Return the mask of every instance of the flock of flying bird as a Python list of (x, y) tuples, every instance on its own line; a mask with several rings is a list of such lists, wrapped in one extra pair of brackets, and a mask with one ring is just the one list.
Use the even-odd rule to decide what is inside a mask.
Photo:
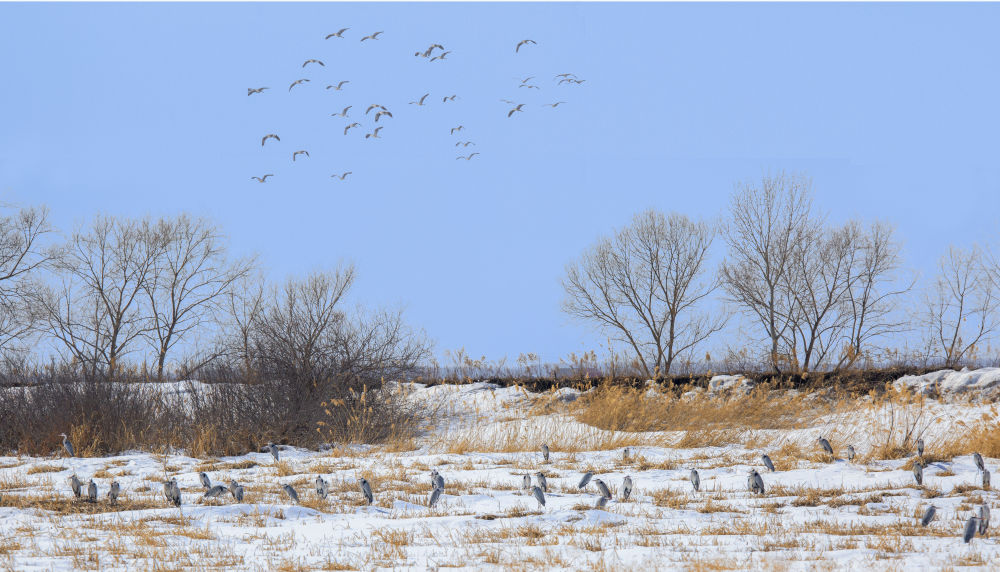
[[(346, 119), (343, 135), (347, 136), (352, 129), (369, 130), (364, 133), (364, 139), (368, 140), (381, 139), (380, 131), (385, 127), (378, 122), (384, 118), (393, 118), (392, 112), (386, 107), (377, 103), (367, 105), (362, 121), (371, 118), (372, 124), (364, 126), (349, 115), (353, 105), (346, 106), (338, 113), (332, 113), (331, 116)], [(452, 51), (446, 51), (443, 45), (434, 43), (425, 49), (416, 51), (413, 56), (425, 58), (431, 62), (444, 61)], [(586, 81), (571, 73), (562, 73), (553, 77), (557, 85), (581, 85)], [(500, 100), (512, 106), (507, 112), (506, 117), (511, 118), (518, 113), (523, 113), (526, 104), (506, 99)], [(325, 68), (326, 64), (318, 59), (306, 59), (300, 68)], [(339, 80), (326, 86), (325, 90), (342, 91), (351, 80)], [(261, 139), (261, 146), (266, 147), (269, 141), (282, 142), (278, 133), (267, 133)], [(426, 93), (419, 98), (408, 103), (417, 107), (426, 107), (431, 93)], [(533, 39), (524, 39), (516, 44), (514, 51), (517, 55), (523, 47), (538, 45)], [(350, 30), (348, 26), (325, 36), (325, 41), (336, 38), (345, 39), (344, 33)], [(295, 88), (312, 82), (311, 78), (301, 78), (292, 82), (287, 89), (289, 93)], [(463, 160), (470, 161), (481, 154), (477, 150), (456, 156), (454, 160)], [(519, 88), (540, 90), (540, 86), (529, 83), (535, 76), (531, 76), (521, 81)], [(300, 149), (292, 152), (293, 164), (302, 156), (310, 158), (308, 150)], [(467, 151), (470, 145), (475, 146), (476, 142), (469, 140), (459, 140), (453, 145)], [(377, 41), (384, 32), (380, 31), (361, 38), (360, 42)], [(344, 181), (354, 171), (345, 171), (329, 176), (335, 180)], [(252, 176), (251, 179), (259, 183), (265, 183), (275, 173), (268, 173), (258, 176)], [(255, 88), (248, 88), (248, 96), (264, 93), (270, 87), (264, 86)], [(453, 102), (459, 97), (456, 93), (442, 96), (442, 104)], [(462, 124), (450, 129), (450, 135), (461, 134), (465, 128)], [(558, 101), (544, 105), (553, 109), (567, 102)], [(369, 116), (372, 111), (376, 112)]]
[[(198, 475), (205, 490), (204, 499), (218, 498), (228, 492), (238, 502), (242, 502), (245, 488), (233, 479), (228, 486), (219, 484), (213, 485), (208, 475), (203, 472)], [(963, 531), (963, 541), (968, 544), (978, 532), (981, 537), (988, 531), (990, 520), (990, 509), (987, 502), (978, 507), (976, 515), (969, 518)], [(542, 508), (546, 507), (547, 480), (545, 474), (540, 471), (535, 473), (536, 484), (532, 484), (532, 477), (527, 473), (522, 476), (522, 489), (530, 493)], [(613, 497), (610, 489), (603, 480), (593, 478), (595, 473), (587, 471), (580, 480), (576, 488), (582, 491), (593, 481), (599, 495), (594, 508), (604, 508)], [(431, 472), (431, 491), (427, 507), (434, 507), (445, 489), (445, 478), (436, 469)], [(163, 482), (163, 494), (167, 501), (177, 507), (182, 505), (181, 491), (175, 477)], [(750, 493), (762, 496), (766, 494), (763, 478), (755, 468), (749, 468), (746, 487)], [(924, 440), (919, 438), (916, 442), (917, 456), (913, 461), (913, 474), (917, 485), (923, 485), (923, 462)], [(982, 488), (990, 489), (990, 472), (986, 467), (982, 456), (977, 451), (972, 458), (982, 476)], [(369, 506), (375, 501), (369, 481), (360, 477), (358, 484), (361, 493)], [(319, 474), (315, 481), (315, 491), (319, 498), (326, 499), (329, 493), (329, 483)], [(622, 501), (628, 501), (633, 489), (633, 480), (628, 474), (624, 479), (621, 490)], [(111, 505), (115, 505), (122, 489), (117, 481), (113, 481), (107, 494)], [(82, 498), (83, 488), (79, 478), (74, 473), (70, 478), (72, 491), (76, 498)], [(97, 502), (98, 488), (92, 478), (87, 486), (87, 502)], [(931, 504), (926, 510), (920, 522), (925, 527), (935, 518), (937, 509)], [(700, 492), (700, 477), (697, 469), (690, 469), (690, 481), (695, 493)], [(283, 484), (282, 489), (292, 502), (299, 503), (298, 493), (290, 484)], [(834, 456), (833, 449), (828, 440), (821, 436), (816, 441), (825, 454)], [(270, 442), (264, 450), (271, 453), (275, 462), (279, 462), (279, 448)], [(768, 454), (762, 454), (761, 461), (768, 471), (775, 472), (775, 467)], [(539, 448), (543, 462), (548, 464), (550, 457), (550, 449), (546, 443)], [(65, 451), (72, 457), (75, 450), (65, 434), (61, 434)], [(853, 461), (855, 454), (854, 447), (848, 444), (847, 451), (848, 461)], [(624, 451), (624, 459), (628, 460), (630, 452), (627, 447)]]

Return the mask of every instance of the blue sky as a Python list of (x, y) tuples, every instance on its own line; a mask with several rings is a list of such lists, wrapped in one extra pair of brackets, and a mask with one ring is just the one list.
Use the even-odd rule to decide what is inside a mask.
[[(572, 351), (599, 349), (603, 337), (559, 312), (563, 266), (597, 239), (649, 206), (702, 218), (722, 215), (734, 184), (781, 170), (811, 175), (818, 205), (834, 220), (880, 218), (896, 223), (909, 266), (927, 276), (947, 245), (989, 240), (1000, 230), (1000, 5), (992, 4), (260, 4), (2, 4), (0, 21), (0, 200), (51, 206), (54, 222), (65, 231), (99, 212), (126, 215), (189, 213), (210, 216), (227, 231), (235, 253), (257, 253), (274, 279), (353, 260), (361, 271), (355, 301), (406, 307), (409, 319), (436, 340), (438, 352), (465, 346), (472, 354), (498, 357), (533, 351), (552, 362)], [(378, 141), (362, 138), (373, 126), (363, 109), (374, 102), (392, 110)], [(412, 55), (435, 42), (453, 52), (434, 63)], [(343, 136), (344, 119), (329, 116), (346, 106), (363, 127)], [(479, 156), (458, 162), (457, 140), (474, 140)], [(557, 85), (552, 76), (568, 71), (587, 81), (580, 85)], [(509, 119), (503, 98), (525, 103), (525, 112)], [(283, 139), (261, 148), (260, 138), (273, 131)], [(341, 79), (351, 80), (340, 93), (322, 88)], [(271, 86), (271, 90), (248, 98), (247, 87)], [(515, 43), (528, 37), (538, 42), (515, 53)], [(343, 26), (351, 28), (342, 39), (323, 39)], [(263, 185), (249, 179), (266, 172), (276, 175)], [(300, 148), (312, 155), (292, 163), (291, 153)], [(528, 75), (540, 90), (517, 88)], [(288, 84), (302, 77), (312, 81), (289, 92)], [(407, 105), (429, 91), (428, 106)], [(325, 66), (300, 67), (309, 58), (324, 60)], [(343, 183), (329, 175), (353, 171)], [(383, 30), (376, 42), (358, 39)], [(542, 105), (565, 100), (556, 110)]]

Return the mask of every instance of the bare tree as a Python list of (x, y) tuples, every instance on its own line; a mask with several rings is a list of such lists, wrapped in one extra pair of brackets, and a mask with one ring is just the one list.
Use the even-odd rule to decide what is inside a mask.
[(675, 359), (705, 340), (724, 326), (727, 316), (714, 316), (696, 311), (696, 306), (718, 286), (715, 280), (704, 278), (704, 264), (716, 233), (709, 223), (692, 221), (680, 214), (665, 216), (653, 209), (634, 216), (632, 223), (619, 231), (612, 237), (602, 239), (578, 260), (567, 265), (563, 286), (566, 295), (563, 302), (563, 310), (577, 318), (594, 323), (631, 349), (643, 374), (649, 377), (668, 374)]
[(253, 362), (252, 335), (256, 330), (265, 310), (265, 297), (266, 281), (262, 275), (248, 273), (236, 280), (228, 290), (224, 292), (222, 300), (223, 315), (226, 316), (223, 327), (225, 332), (221, 344), (225, 353), (231, 358), (235, 358), (239, 364), (244, 379), (250, 380), (256, 371)]
[(41, 288), (39, 273), (51, 267), (59, 252), (45, 241), (53, 230), (48, 221), (48, 209), (42, 208), (19, 208), (16, 213), (0, 217), (0, 357), (9, 358), (12, 352), (24, 349), (23, 344), (35, 330), (42, 316), (37, 303)]
[(947, 367), (954, 367), (973, 354), (979, 345), (988, 340), (1000, 325), (998, 318), (1000, 303), (996, 286), (989, 276), (982, 250), (977, 245), (967, 250), (952, 246), (939, 263), (939, 274), (931, 290), (925, 298), (927, 308), (925, 317), (935, 342), (941, 349)]
[(71, 357), (83, 366), (88, 376), (114, 378), (122, 365), (122, 358), (134, 349), (134, 341), (149, 333), (152, 324), (144, 304), (143, 292), (163, 245), (162, 236), (154, 230), (148, 220), (117, 219), (100, 215), (88, 230), (78, 229), (72, 236), (59, 265), (63, 278), (59, 289), (50, 291), (42, 298), (47, 330), (60, 342)]
[(811, 218), (811, 184), (805, 178), (782, 175), (763, 178), (759, 185), (747, 184), (738, 185), (730, 204), (730, 220), (725, 233), (730, 255), (720, 268), (720, 278), (729, 298), (761, 326), (768, 341), (771, 366), (776, 373), (781, 373), (781, 363), (795, 355), (795, 336), (791, 335), (800, 317), (793, 292), (789, 289), (797, 245), (813, 232), (814, 222)]
[(210, 318), (235, 281), (248, 274), (253, 264), (251, 260), (228, 261), (223, 237), (216, 227), (204, 219), (193, 219), (185, 214), (173, 219), (161, 219), (155, 227), (149, 230), (155, 234), (150, 240), (162, 239), (162, 247), (154, 258), (148, 279), (143, 282), (143, 289), (148, 299), (152, 323), (146, 335), (156, 351), (156, 380), (162, 380), (167, 353), (179, 342)]

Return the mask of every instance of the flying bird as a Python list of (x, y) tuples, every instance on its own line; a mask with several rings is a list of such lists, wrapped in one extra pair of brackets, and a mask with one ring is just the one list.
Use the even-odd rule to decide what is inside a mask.
[(383, 31), (380, 31), (375, 33), (368, 36), (363, 37), (360, 41), (362, 42), (369, 39), (373, 40), (377, 40), (379, 35), (383, 33)]
[(422, 52), (419, 51), (414, 54), (416, 56), (420, 56), (425, 58), (430, 57), (434, 49), (437, 48), (444, 50), (443, 46), (439, 44), (433, 44)]
[(272, 138), (276, 140), (276, 141), (280, 141), (280, 139), (278, 135), (274, 134), (266, 134), (262, 139), (262, 145), (263, 147), (267, 140)]
[(365, 114), (367, 115), (372, 109), (376, 109), (377, 108), (382, 110), (386, 110), (387, 108), (386, 109), (383, 105), (377, 104), (372, 104), (366, 109)]
[(464, 127), (463, 125), (459, 125), (459, 126), (452, 128), (451, 127), (450, 134), (454, 134), (456, 131), (460, 131), (464, 129)]
[(525, 84), (532, 79), (533, 79), (537, 76), (530, 76), (526, 78), (522, 80), (521, 79), (521, 84)]
[(273, 176), (273, 174), (267, 174), (262, 177), (252, 176), (250, 179), (255, 180), (259, 183), (264, 183), (268, 177)]
[(304, 150), (301, 150), (293, 152), (293, 162), (295, 161), (298, 155), (303, 154), (307, 157), (310, 157), (308, 151)]
[(523, 84), (518, 86), (520, 88), (529, 88), (540, 89), (538, 86), (527, 84)]
[(379, 138), (378, 132), (384, 127), (380, 126), (379, 126), (371, 133), (364, 134), (366, 139), (370, 138), (368, 137), (375, 138)]
[(523, 112), (522, 108), (524, 104), (517, 104), (515, 108), (511, 109), (508, 113), (507, 117), (509, 118), (516, 112)]
[(467, 156), (460, 156), (456, 157), (456, 160), (462, 159), (469, 160), (475, 156), (481, 154), (477, 152), (474, 152)]
[(526, 39), (521, 41), (516, 45), (515, 52), (519, 52), (520, 47), (527, 44), (537, 45), (538, 44), (534, 41), (530, 39)]
[(376, 112), (375, 118), (375, 122), (379, 121), (380, 117), (385, 116), (392, 118), (393, 116), (390, 111), (384, 110), (380, 110)]
[(558, 84), (568, 83), (581, 84), (587, 80), (581, 80), (573, 78), (564, 78), (559, 81)]
[(454, 101), (457, 96), (458, 95), (450, 95), (452, 96), (447, 96), (443, 98), (442, 102)]
[(349, 129), (353, 128), (354, 127), (361, 127), (361, 124), (355, 122), (345, 127), (344, 131), (344, 135), (347, 135)]
[(575, 74), (569, 73), (564, 73), (562, 74), (557, 74), (554, 78), (559, 78), (576, 77)]
[(351, 172), (346, 172), (340, 175), (333, 174), (335, 175), (331, 175), (331, 178), (340, 178), (338, 179), (343, 180), (349, 175), (353, 173)]
[(336, 85), (327, 85), (326, 88), (327, 90), (332, 89), (339, 91), (341, 90), (343, 85), (350, 82), (349, 80), (342, 80)]
[(558, 102), (546, 104), (545, 105), (550, 107), (555, 108), (559, 105), (567, 102), (564, 101), (560, 101)]
[(261, 93), (265, 90), (269, 89), (269, 87), (261, 87), (259, 88), (248, 88), (248, 96), (252, 95), (256, 93)]
[(409, 102), (409, 104), (414, 104), (419, 106), (423, 106), (424, 104), (425, 99), (429, 96), (429, 93), (425, 93), (419, 100)]
[[(460, 141), (455, 144), (456, 147), (461, 145), (462, 146), (466, 147), (469, 145), (475, 145), (475, 143), (471, 141), (466, 141), (464, 142)], [(547, 453), (546, 455), (545, 454), (547, 460)]]
[(431, 58), (430, 61), (432, 62), (436, 60), (442, 60), (446, 59), (446, 56), (452, 52), (450, 51), (447, 51), (443, 52), (437, 56)]
[(335, 33), (328, 34), (325, 38), (327, 40), (333, 37), (342, 38), (342, 34), (346, 31), (350, 29), (349, 26), (348, 28), (344, 28)]
[(305, 68), (308, 64), (313, 63), (314, 63), (318, 64), (325, 68), (325, 64), (321, 61), (317, 59), (308, 59), (302, 64), (302, 68)]
[(347, 116), (348, 110), (354, 106), (347, 106), (341, 111), (343, 112), (331, 114), (331, 116), (336, 116), (346, 118)]
[(291, 84), (289, 88), (290, 93), (291, 89), (297, 85), (307, 82), (311, 82), (310, 81), (309, 79), (300, 79), (295, 81)]

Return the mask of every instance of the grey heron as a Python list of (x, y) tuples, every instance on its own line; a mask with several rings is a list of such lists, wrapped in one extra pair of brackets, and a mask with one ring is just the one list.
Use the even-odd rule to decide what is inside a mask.
[(76, 474), (72, 474), (70, 478), (71, 489), (73, 493), (76, 498), (80, 498), (82, 485), (79, 479)]
[(297, 493), (294, 489), (290, 484), (286, 484), (282, 486), (283, 490), (289, 498), (297, 504), (299, 503), (299, 499)]
[(163, 492), (164, 496), (168, 502), (172, 502), (172, 490), (171, 481), (167, 480), (163, 484)]
[(925, 512), (921, 520), (921, 525), (925, 527), (933, 520), (936, 514), (936, 507), (931, 504)]
[(833, 455), (833, 450), (828, 440), (821, 436), (817, 438), (817, 442), (824, 452), (830, 455)]
[(115, 506), (120, 492), (120, 485), (118, 481), (113, 481), (110, 486), (108, 497), (112, 506)]
[(537, 472), (536, 477), (538, 484), (538, 488), (540, 488), (543, 492), (547, 492), (547, 480), (545, 476), (542, 472)]
[(227, 491), (227, 486), (221, 485), (216, 485), (208, 489), (204, 494), (204, 498), (216, 498), (222, 495)]
[(532, 488), (532, 493), (534, 497), (543, 508), (546, 504), (545, 496), (543, 490), (537, 486)]
[(856, 454), (855, 450), (853, 446), (854, 445), (848, 445), (847, 450), (847, 455), (848, 461), (854, 462), (853, 461), (854, 459)]
[(242, 502), (244, 494), (244, 488), (234, 480), (230, 482), (229, 488), (230, 492), (234, 498), (238, 502)]
[(762, 478), (758, 472), (754, 469), (750, 469), (748, 475), (748, 488), (750, 492), (760, 495), (764, 495), (765, 490)]
[(765, 466), (770, 472), (774, 472), (775, 468), (770, 458), (767, 454), (763, 454), (761, 458)]
[(974, 451), (973, 456), (974, 462), (980, 471), (985, 471), (985, 466), (983, 458), (980, 453)]
[(603, 508), (607, 505), (609, 498), (604, 496), (600, 496), (597, 501), (595, 507), (598, 508)]
[(692, 469), (690, 473), (690, 480), (692, 484), (694, 491), (698, 492), (700, 488), (700, 479), (698, 471), (696, 469)]
[(596, 479), (594, 482), (599, 491), (602, 496), (611, 499), (612, 495), (607, 485), (600, 479)]
[(578, 489), (583, 489), (590, 481), (593, 476), (593, 472), (588, 472), (583, 475), (578, 485)]
[(542, 456), (545, 463), (549, 462), (549, 458), (550, 452), (549, 448), (547, 444), (542, 444), (541, 449)]
[(976, 533), (979, 526), (977, 517), (974, 516), (969, 518), (964, 529), (963, 538), (964, 543), (968, 544), (972, 539)]
[(924, 448), (925, 446), (924, 442), (922, 438), (918, 438), (916, 441), (916, 446), (917, 452), (919, 457), (923, 457)]
[(91, 479), (88, 485), (88, 502), (96, 503), (98, 493), (96, 483)]
[(632, 478), (629, 475), (624, 478), (622, 491), (623, 495), (623, 500), (626, 501), (629, 499), (633, 486)]
[(71, 458), (75, 456), (74, 452), (74, 448), (72, 444), (68, 439), (67, 435), (65, 433), (59, 434), (64, 438), (62, 443), (65, 450)]
[(373, 496), (369, 482), (365, 478), (360, 478), (359, 482), (363, 495), (369, 505), (373, 503)]
[(429, 501), (428, 506), (432, 508), (438, 501), (442, 493), (442, 489), (436, 487), (432, 490)]
[(445, 482), (443, 476), (435, 471), (435, 475), (433, 479), (433, 484), (434, 488), (437, 488), (444, 492)]
[(172, 478), (170, 481), (170, 500), (175, 506), (180, 507), (182, 503), (181, 492), (178, 484), (176, 478)]
[(327, 498), (329, 490), (328, 488), (328, 484), (323, 478), (323, 477), (318, 475), (315, 482), (316, 486), (316, 492), (319, 497), (323, 499)]
[(986, 490), (990, 490), (990, 472), (987, 468), (987, 470), (983, 470), (982, 475), (982, 488)]
[(630, 456), (630, 451), (628, 447), (625, 447), (623, 451), (623, 461), (626, 462), (629, 460)]
[(989, 527), (990, 513), (989, 504), (985, 503), (978, 508), (978, 517), (979, 521), (978, 532), (980, 536), (984, 536)]
[(212, 484), (211, 481), (205, 472), (200, 472), (199, 477), (200, 481), (203, 487), (207, 490), (212, 488)]
[(277, 446), (273, 443), (269, 443), (267, 447), (275, 462), (279, 462), (279, 452)]
[(530, 490), (532, 486), (531, 482), (531, 478), (529, 474), (526, 473), (522, 478), (522, 488), (526, 490)]
[(912, 472), (915, 480), (918, 485), (922, 485), (923, 477), (923, 468), (922, 463), (918, 460), (914, 460)]

